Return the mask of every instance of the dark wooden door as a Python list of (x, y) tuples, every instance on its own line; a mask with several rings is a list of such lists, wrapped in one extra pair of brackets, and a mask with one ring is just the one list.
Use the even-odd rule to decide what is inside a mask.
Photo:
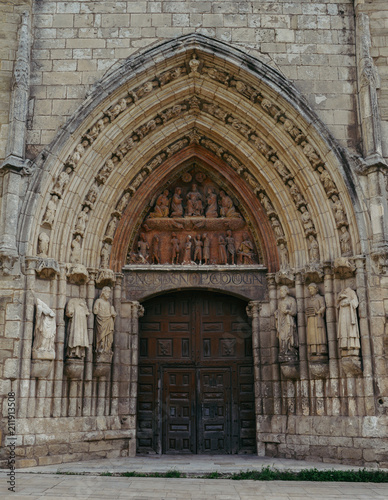
[(203, 292), (183, 292), (153, 299), (145, 303), (145, 315), (140, 322), (140, 350), (139, 363), (137, 441), (138, 453), (254, 453), (256, 449), (251, 330), (247, 320), (244, 302), (231, 297)]

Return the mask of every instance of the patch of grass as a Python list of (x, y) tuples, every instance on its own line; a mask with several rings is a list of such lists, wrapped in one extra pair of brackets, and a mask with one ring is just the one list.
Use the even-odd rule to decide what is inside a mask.
[(319, 470), (315, 468), (311, 469), (303, 469), (299, 471), (283, 470), (274, 469), (268, 466), (260, 470), (242, 471), (238, 473), (231, 474), (229, 478), (235, 480), (250, 480), (271, 481), (275, 480), (288, 481), (302, 481), (325, 482), (365, 482), (384, 483), (388, 482), (388, 471), (363, 469), (359, 470)]
[(199, 477), (201, 477), (207, 479), (215, 479), (224, 478), (225, 476), (221, 474), (217, 471), (216, 471), (204, 475)]
[(157, 478), (183, 478), (192, 477), (206, 479), (221, 479), (244, 480), (267, 481), (302, 481), (325, 482), (359, 482), (382, 483), (388, 483), (388, 471), (376, 469), (369, 470), (364, 468), (359, 470), (319, 470), (315, 468), (309, 469), (303, 469), (299, 471), (285, 470), (281, 470), (269, 466), (256, 470), (248, 470), (237, 473), (221, 473), (217, 471), (203, 474), (192, 475), (188, 475), (175, 469), (164, 472), (145, 473), (133, 471), (112, 473), (113, 472), (104, 472), (99, 474), (80, 472), (62, 472), (58, 471), (57, 474), (68, 475), (95, 475), (113, 477), (134, 477)]

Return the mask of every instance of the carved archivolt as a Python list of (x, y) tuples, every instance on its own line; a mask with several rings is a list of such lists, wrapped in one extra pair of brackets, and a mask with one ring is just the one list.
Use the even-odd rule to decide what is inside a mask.
[[(157, 75), (152, 79), (130, 90), (102, 113), (90, 129), (81, 137), (80, 141), (64, 163), (63, 169), (54, 183), (49, 201), (42, 219), (42, 226), (51, 229), (55, 219), (58, 202), (63, 196), (71, 177), (88, 149), (106, 129), (114, 121), (131, 107), (160, 88), (181, 78), (208, 78), (226, 87), (244, 97), (267, 114), (292, 140), (301, 150), (316, 172), (331, 203), (339, 234), (341, 253), (344, 257), (352, 254), (352, 246), (348, 229), (348, 220), (336, 186), (322, 159), (306, 138), (307, 134), (290, 119), (284, 110), (265, 96), (263, 91), (255, 88), (235, 75), (203, 62), (194, 54), (188, 62)], [(293, 175), (286, 166), (279, 153), (266, 143), (251, 126), (220, 106), (194, 95), (163, 110), (134, 130), (123, 143), (118, 146), (98, 172), (92, 185), (80, 209), (73, 233), (73, 240), (82, 241), (88, 219), (101, 189), (120, 162), (146, 136), (171, 120), (188, 113), (194, 114), (205, 113), (241, 134), (273, 167), (288, 189), (300, 216), (307, 240), (311, 262), (319, 261), (319, 247), (316, 239), (317, 234), (307, 203), (295, 182)], [(120, 218), (130, 197), (139, 187), (148, 175), (169, 157), (190, 144), (196, 143), (210, 150), (231, 165), (246, 180), (260, 200), (271, 221), (279, 245), (286, 245), (285, 236), (279, 220), (267, 195), (251, 174), (222, 146), (193, 130), (189, 134), (165, 148), (158, 154), (133, 178), (121, 198), (107, 226), (104, 242), (111, 243)]]

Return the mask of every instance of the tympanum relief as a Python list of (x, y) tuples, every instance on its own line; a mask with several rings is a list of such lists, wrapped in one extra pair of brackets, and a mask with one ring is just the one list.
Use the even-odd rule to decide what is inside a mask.
[(167, 264), (198, 265), (251, 265), (259, 263), (258, 253), (249, 229), (238, 207), (239, 201), (195, 166), (190, 170), (183, 173), (168, 186), (156, 195), (135, 241), (129, 249), (127, 260), (127, 264), (150, 264), (154, 265)]

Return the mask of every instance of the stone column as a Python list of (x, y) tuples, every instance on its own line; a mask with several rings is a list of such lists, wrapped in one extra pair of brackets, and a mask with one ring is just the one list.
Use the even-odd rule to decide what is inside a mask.
[(277, 337), (274, 316), (277, 309), (277, 287), (274, 273), (268, 273), (266, 277), (268, 285), (270, 306), (271, 322), (271, 356), (273, 388), (273, 397), (274, 401), (273, 412), (276, 416), (282, 414), (282, 404), (279, 366), (278, 359), (278, 352)]
[(118, 415), (119, 388), (120, 364), (120, 350), (121, 346), (118, 338), (122, 331), (121, 324), (121, 304), (122, 288), (123, 274), (117, 272), (114, 290), (114, 306), (117, 314), (115, 324), (115, 332), (113, 348), (114, 348), (113, 367), (112, 385), (111, 402), (111, 406), (110, 415)]
[(310, 411), (309, 384), (307, 352), (306, 330), (305, 309), (304, 278), (301, 272), (297, 272), (295, 279), (295, 285), (297, 309), (297, 327), (299, 343), (299, 358), (300, 382), (295, 382), (297, 385), (300, 383), (300, 398), (299, 411), (301, 411), (303, 415), (308, 415)]
[(22, 353), (21, 365), (20, 386), (19, 395), (20, 393), (19, 412), (19, 417), (24, 418), (28, 416), (29, 412), (28, 398), (30, 389), (31, 360), (31, 356), (33, 337), (34, 311), (35, 305), (35, 298), (34, 294), (35, 282), (36, 273), (35, 275), (36, 258), (31, 257), (25, 260), (26, 287), (25, 300), (25, 322), (21, 353)]
[(62, 397), (63, 373), (63, 360), (64, 352), (65, 330), (65, 321), (64, 314), (66, 302), (66, 265), (60, 265), (60, 273), (58, 281), (58, 291), (57, 314), (57, 329), (56, 352), (56, 356), (54, 370), (54, 395), (53, 416), (57, 417), (61, 416)]
[(365, 407), (367, 415), (374, 415), (375, 411), (373, 377), (372, 365), (371, 348), (368, 313), (366, 282), (365, 269), (365, 259), (362, 255), (355, 258), (356, 272), (356, 286), (359, 303), (359, 308), (358, 308), (360, 324), (360, 331), (361, 351), (363, 368), (364, 384)]
[(133, 301), (131, 305), (131, 321), (132, 325), (131, 330), (131, 344), (130, 348), (131, 352), (131, 375), (130, 398), (129, 410), (131, 415), (136, 415), (137, 393), (138, 371), (138, 361), (139, 329), (139, 318), (144, 315), (144, 309), (142, 305), (137, 301)]
[(12, 86), (13, 85), (9, 117), (9, 127), (6, 151), (6, 157), (0, 168), (5, 170), (3, 181), (3, 190), (1, 200), (0, 223), (0, 255), (4, 274), (10, 274), (18, 255), (16, 240), (19, 206), (21, 176), (29, 172), (29, 161), (25, 159), (25, 143), (27, 128), (28, 105), (30, 81), (30, 48), (31, 38), (30, 15), (25, 11), (22, 15), (22, 21), (19, 33), (19, 41), (14, 70)]
[(383, 268), (386, 273), (388, 262), (388, 204), (385, 187), (385, 177), (384, 173), (387, 169), (387, 164), (383, 157), (381, 123), (377, 91), (379, 87), (379, 75), (370, 52), (371, 44), (372, 46), (369, 23), (369, 17), (362, 9), (359, 2), (355, 2), (356, 22), (356, 59), (357, 67), (359, 115), (361, 128), (364, 163), (362, 171), (367, 176), (370, 201), (370, 208), (372, 239), (372, 255), (377, 262), (378, 266)]
[[(259, 315), (261, 305), (259, 301), (250, 301), (246, 309), (247, 314), (252, 323), (252, 346), (253, 354), (254, 376), (255, 407), (256, 421), (256, 428), (259, 429), (260, 423), (259, 418), (263, 414), (262, 387), (262, 379), (260, 371), (261, 363), (260, 348)], [(256, 435), (258, 456), (265, 456), (265, 444), (258, 440), (260, 436)]]
[(324, 294), (326, 306), (326, 325), (328, 340), (329, 366), (330, 380), (331, 414), (336, 415), (340, 414), (339, 385), (339, 376), (338, 353), (336, 325), (336, 316), (334, 296), (333, 277), (333, 273), (330, 262), (324, 266)]
[(97, 270), (93, 269), (88, 269), (89, 277), (87, 285), (87, 306), (90, 313), (87, 319), (89, 342), (89, 347), (86, 353), (86, 362), (84, 376), (84, 387), (83, 410), (82, 412), (83, 416), (90, 416), (94, 414), (94, 405), (92, 405), (93, 387), (93, 353), (94, 331), (94, 322), (93, 307), (95, 295), (95, 282), (97, 275)]
[(254, 374), (254, 378), (255, 400), (256, 415), (262, 414), (263, 412), (261, 389), (262, 378), (260, 372), (261, 361), (260, 350), (259, 314), (261, 305), (259, 301), (250, 301), (247, 306), (246, 311), (248, 316), (251, 320), (252, 324), (252, 348), (253, 352)]

